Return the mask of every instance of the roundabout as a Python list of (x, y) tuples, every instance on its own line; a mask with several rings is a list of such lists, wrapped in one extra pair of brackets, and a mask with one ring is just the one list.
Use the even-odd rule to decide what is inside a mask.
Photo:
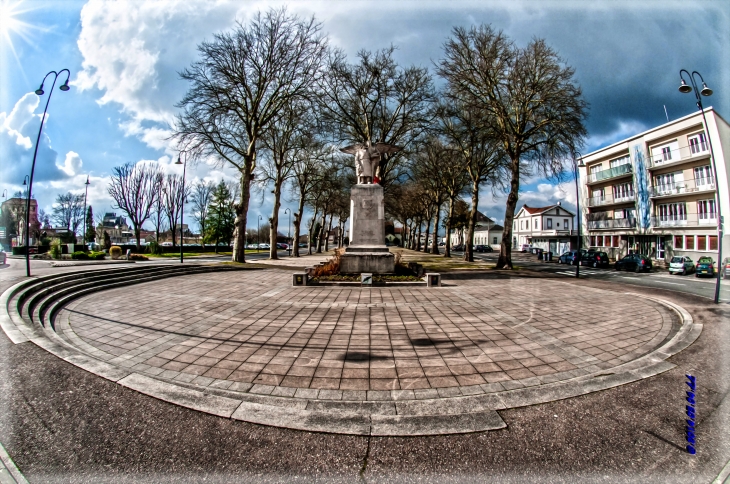
[[(694, 341), (702, 330), (682, 307), (660, 299), (585, 287), (576, 301), (574, 286), (552, 279), (509, 278), (487, 275), (444, 281), (444, 287), (290, 287), (291, 273), (282, 269), (191, 274), (109, 289), (72, 300), (56, 313), (54, 326), (47, 325), (30, 340), (74, 364), (121, 385), (165, 401), (228, 418), (261, 424), (302, 430), (361, 435), (427, 435), (474, 432), (506, 427), (497, 411), (548, 402), (599, 391), (655, 375), (675, 366), (665, 360)], [(25, 324), (15, 316), (15, 325)]]

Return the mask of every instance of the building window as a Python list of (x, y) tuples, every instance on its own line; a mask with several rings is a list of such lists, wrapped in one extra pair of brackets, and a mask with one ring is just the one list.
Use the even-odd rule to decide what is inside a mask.
[(630, 162), (629, 157), (629, 155), (624, 156), (624, 157), (609, 161), (610, 168), (612, 168), (624, 165), (629, 163)]
[(705, 133), (703, 132), (688, 138), (691, 154), (695, 154), (707, 151), (708, 147), (706, 142)]
[(694, 250), (695, 245), (694, 242), (694, 236), (686, 236), (685, 243), (686, 241), (686, 250)]
[(713, 185), (713, 179), (710, 164), (705, 166), (695, 167), (694, 172), (696, 187)]
[(718, 249), (718, 237), (716, 236), (710, 235), (709, 237), (708, 235), (709, 241), (709, 250), (713, 251), (717, 251)]
[(590, 246), (595, 247), (596, 245), (596, 236), (590, 236)]
[(596, 164), (598, 165), (591, 166), (590, 169), (590, 174), (595, 174), (602, 171), (603, 169), (603, 168), (602, 164)]
[(535, 219), (534, 222), (534, 228), (536, 228), (537, 230), (538, 226), (538, 219)]
[(570, 226), (569, 228), (569, 219), (564, 219), (564, 228), (567, 230), (569, 230)]
[(699, 251), (703, 251), (707, 250), (706, 245), (706, 236), (704, 235), (698, 235), (697, 238), (697, 250)]
[(697, 206), (698, 216), (700, 220), (716, 220), (715, 201), (713, 198), (708, 200), (697, 200)]
[(497, 238), (495, 235), (493, 238), (493, 243), (495, 246), (498, 242), (497, 243)]
[(671, 160), (672, 156), (671, 155), (671, 148), (667, 146), (668, 147), (664, 147), (661, 149), (663, 161), (667, 161)]
[(551, 218), (547, 218), (546, 223), (547, 221), (547, 229), (552, 229), (552, 220)]
[(679, 148), (677, 140), (655, 147), (651, 149), (652, 158), (653, 164), (659, 164), (672, 161), (674, 159), (679, 159), (678, 152)]
[(682, 221), (687, 220), (686, 206), (685, 202), (662, 204), (657, 206), (657, 212), (659, 220), (663, 222), (674, 221)]
[(620, 245), (620, 238), (618, 235), (614, 235), (613, 237), (613, 241), (612, 246), (615, 247), (619, 247)]
[(683, 244), (683, 236), (679, 235), (675, 235), (674, 238), (674, 248), (677, 249), (683, 249), (684, 245)]
[(616, 185), (612, 187), (614, 199), (618, 199), (633, 198), (634, 196), (633, 190), (633, 186), (629, 183), (621, 183), (623, 184)]

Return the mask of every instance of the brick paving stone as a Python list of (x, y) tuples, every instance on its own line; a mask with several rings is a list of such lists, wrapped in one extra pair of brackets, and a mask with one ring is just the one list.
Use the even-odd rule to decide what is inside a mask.
[(249, 391), (262, 385), (276, 388), (278, 396), (316, 395), (319, 391), (348, 398), (386, 398), (378, 392), (420, 399), (430, 390), (488, 392), (525, 387), (568, 378), (620, 364), (646, 353), (669, 332), (675, 314), (650, 300), (633, 309), (631, 319), (618, 316), (612, 308), (619, 307), (624, 295), (600, 290), (586, 290), (581, 307), (568, 310), (555, 301), (556, 283), (544, 280), (455, 280), (437, 291), (419, 287), (382, 288), (322, 287), (291, 288), (291, 273), (275, 269), (263, 271), (200, 274), (179, 278), (163, 300), (153, 282), (105, 291), (103, 302), (93, 295), (78, 300), (69, 316), (75, 336), (99, 351), (103, 358), (141, 373), (235, 391)]

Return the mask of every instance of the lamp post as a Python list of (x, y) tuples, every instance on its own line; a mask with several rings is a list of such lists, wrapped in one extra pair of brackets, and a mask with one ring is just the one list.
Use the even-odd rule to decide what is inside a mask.
[(287, 239), (289, 243), (288, 248), (289, 256), (291, 256), (292, 247), (291, 246), (292, 243), (291, 238), (291, 210), (290, 208), (286, 208), (284, 213), (287, 214), (288, 212), (289, 216), (289, 220), (288, 233)]
[[(52, 71), (46, 74), (40, 86), (35, 92), (36, 95), (41, 96), (44, 94), (43, 86), (46, 79), (53, 73), (53, 81), (45, 107), (37, 137), (32, 164), (29, 180), (27, 201), (26, 204), (26, 214), (29, 214), (30, 208), (30, 200), (32, 189), (32, 185), (35, 166), (40, 138), (48, 107), (58, 76), (65, 72), (67, 76), (65, 82), (58, 88), (62, 91), (67, 91), (71, 88), (67, 85), (71, 74), (68, 69), (62, 69), (60, 72)], [(31, 275), (30, 271), (29, 252), (29, 230), (26, 230), (25, 238), (26, 254), (26, 273), (29, 278)]]
[(84, 210), (83, 214), (84, 220), (84, 227), (83, 238), (85, 250), (86, 250), (87, 244), (86, 236), (87, 230), (87, 224), (86, 226), (87, 220), (87, 203), (88, 187), (90, 184), (89, 177), (87, 174), (87, 179), (85, 183), (85, 187)]
[[(578, 230), (578, 239), (576, 259), (576, 278), (579, 278), (580, 259), (582, 255), (581, 250), (582, 240), (581, 229), (582, 223), (581, 218), (580, 205), (579, 201), (580, 197), (578, 183), (578, 168), (586, 167), (585, 166), (582, 155), (579, 151), (574, 151), (573, 156), (574, 178), (576, 190), (576, 208), (577, 214), (576, 214)], [(577, 164), (576, 156), (581, 161)]]
[(257, 225), (257, 254), (260, 250), (260, 222), (262, 219), (262, 215), (260, 215), (258, 216)]
[(182, 152), (178, 155), (178, 160), (174, 163), (177, 165), (183, 165), (183, 172), (181, 198), (181, 210), (180, 243), (180, 262), (183, 263), (183, 259), (184, 239), (183, 226), (185, 201), (185, 181), (186, 169), (187, 153), (186, 155), (186, 159), (183, 163), (181, 160), (181, 156)]
[[(29, 209), (30, 205), (29, 200), (30, 194), (28, 188), (29, 175), (25, 175), (23, 183), (26, 199), (27, 197), (27, 202), (24, 220), (21, 221), (18, 226), (18, 230), (23, 230), (21, 237), (25, 243), (26, 248), (26, 252), (29, 253), (29, 239), (27, 239), (25, 235), (29, 233), (28, 229), (29, 225), (28, 221), (29, 219)], [(20, 243), (19, 239), (16, 243)]]
[[(697, 106), (702, 115), (705, 132), (710, 150), (710, 161), (715, 182), (715, 200), (717, 220), (718, 244), (718, 268), (722, 263), (723, 223), (721, 211), (719, 192), (720, 187), (717, 172), (713, 148), (704, 110), (702, 104), (702, 96), (710, 96), (714, 93), (706, 84), (700, 73), (696, 71), (690, 72), (681, 68), (680, 73), (681, 86), (677, 89), (682, 93), (689, 93), (694, 90)], [(719, 304), (719, 296), (720, 292), (721, 278), (717, 272), (714, 302)], [(695, 79), (697, 75), (702, 83), (702, 90), (698, 89)], [(686, 83), (683, 74), (686, 74), (690, 81), (691, 86)]]

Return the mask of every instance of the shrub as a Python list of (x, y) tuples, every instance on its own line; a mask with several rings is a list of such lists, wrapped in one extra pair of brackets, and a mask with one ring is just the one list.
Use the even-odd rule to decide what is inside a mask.
[(116, 260), (122, 257), (122, 251), (121, 247), (117, 246), (111, 246), (110, 250), (111, 259)]
[(149, 260), (149, 258), (141, 254), (139, 254), (133, 253), (135, 254), (130, 254), (129, 259), (129, 260), (140, 261), (145, 261)]
[(72, 259), (77, 260), (89, 260), (89, 257), (86, 252), (82, 251), (75, 251), (71, 256)]
[(335, 255), (323, 264), (313, 267), (310, 272), (309, 276), (313, 278), (319, 278), (325, 276), (329, 276), (334, 275), (339, 273), (340, 261), (341, 257), (344, 252), (344, 249), (337, 249), (334, 254)]
[(60, 259), (61, 257), (61, 249), (60, 244), (57, 242), (51, 245), (51, 251), (50, 249), (51, 257), (54, 259)]
[(93, 251), (88, 254), (88, 255), (91, 260), (104, 260), (105, 258), (105, 253), (103, 252), (97, 251)]
[(159, 255), (163, 254), (163, 249), (161, 245), (157, 242), (156, 241), (152, 241), (146, 246), (145, 251), (154, 255)]

